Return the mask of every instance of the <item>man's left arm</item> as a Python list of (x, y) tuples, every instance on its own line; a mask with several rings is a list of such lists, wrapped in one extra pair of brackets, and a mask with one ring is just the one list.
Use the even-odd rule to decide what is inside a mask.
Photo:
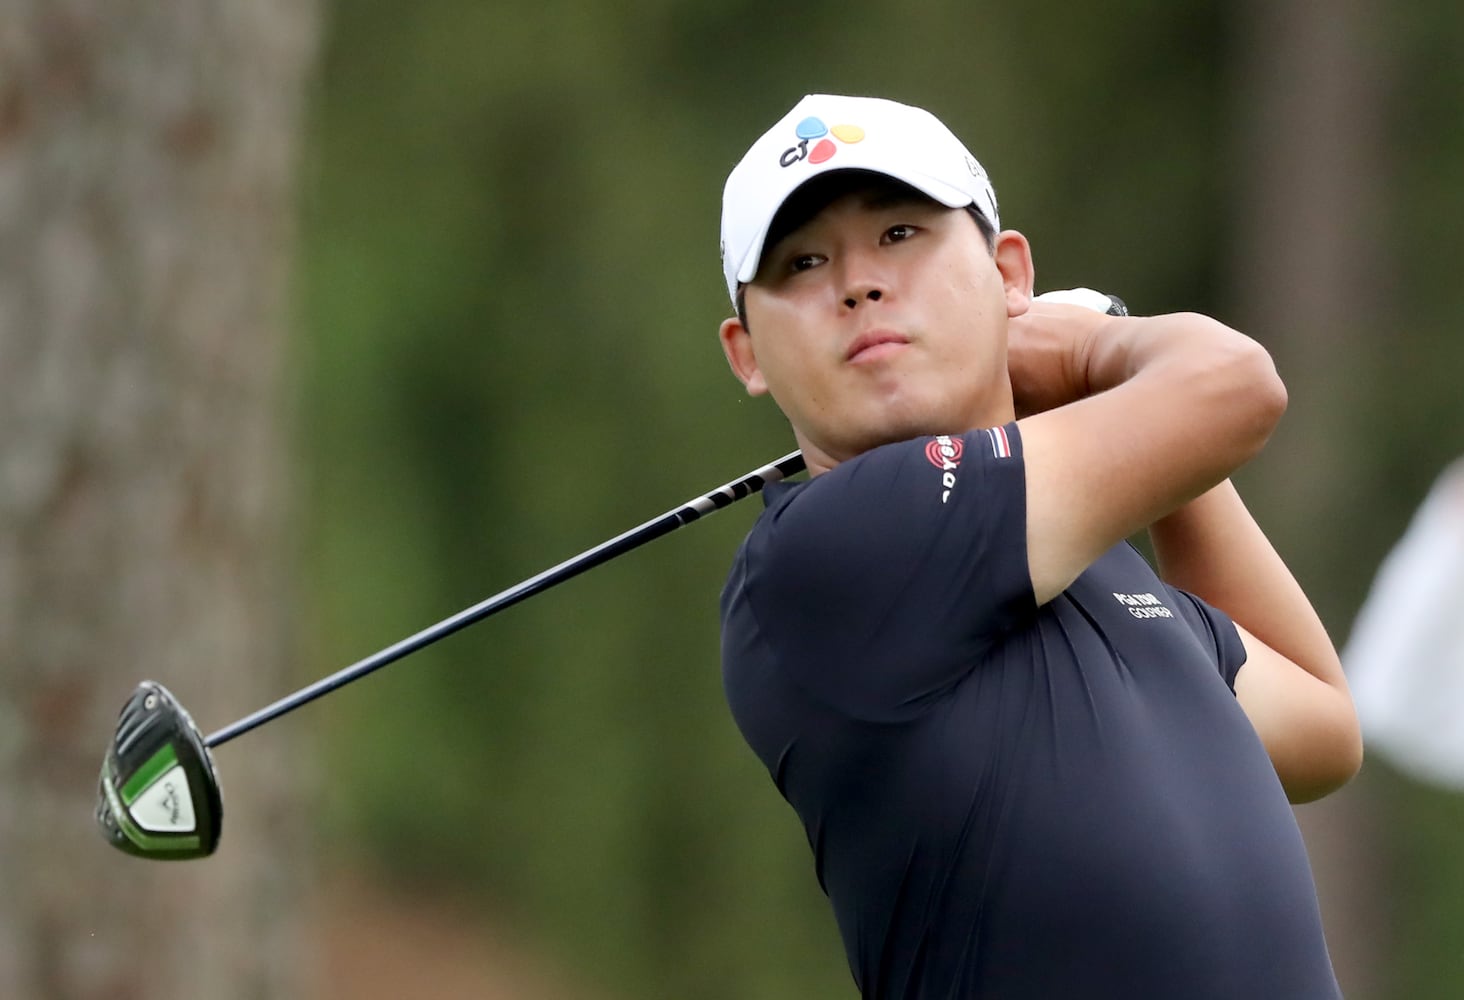
[(1228, 614), (1236, 624), (1248, 655), (1235, 680), (1235, 694), (1266, 748), (1291, 802), (1307, 802), (1321, 797), (1344, 785), (1360, 768), (1363, 753), (1360, 728), (1336, 649), (1305, 593), (1246, 508), (1234, 486), (1227, 480), (1151, 526), (1150, 532), (1161, 577), (1171, 585), (1190, 592)]

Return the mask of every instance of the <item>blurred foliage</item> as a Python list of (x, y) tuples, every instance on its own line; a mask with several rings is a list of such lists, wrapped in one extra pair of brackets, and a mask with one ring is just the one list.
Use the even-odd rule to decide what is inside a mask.
[[(807, 91), (875, 93), (930, 107), (969, 142), (996, 180), (1005, 222), (1032, 237), (1041, 288), (1086, 284), (1118, 291), (1145, 312), (1187, 308), (1227, 315), (1225, 268), (1233, 234), (1227, 158), (1234, 5), (1219, 2), (981, 5), (939, 0), (914, 4), (667, 0), (502, 2), (353, 0), (335, 5), (317, 88), (305, 174), (297, 355), (311, 578), (302, 683), (352, 661), (794, 447), (771, 403), (745, 399), (718, 351), (714, 327), (727, 310), (716, 253), (722, 179), (748, 143)], [(736, 732), (721, 701), (716, 601), (730, 557), (761, 503), (755, 499), (521, 605), (311, 709), (330, 737), (330, 842), (365, 854), (384, 872), (465, 892), (544, 937), (587, 978), (625, 997), (836, 997), (850, 994), (845, 963), (798, 824)], [(1457, 128), (1464, 14), (1436, 2), (1389, 29), (1406, 62), (1393, 136), (1399, 175), (1384, 195), (1398, 243), (1375, 248), (1401, 277), (1395, 327), (1381, 331), (1391, 364), (1356, 402), (1358, 461), (1378, 475), (1361, 497), (1343, 558), (1327, 569), (1339, 605), (1355, 608), (1373, 568), (1446, 458), (1464, 449), (1464, 410), (1458, 403), (1460, 284), (1447, 273), (1457, 259), (1464, 135)], [(1457, 903), (1441, 901), (1414, 940), (1435, 941), (1462, 922)]]

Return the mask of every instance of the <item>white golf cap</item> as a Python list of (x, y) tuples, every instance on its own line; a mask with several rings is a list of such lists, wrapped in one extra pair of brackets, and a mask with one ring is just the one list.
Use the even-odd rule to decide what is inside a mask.
[(767, 232), (778, 210), (795, 190), (815, 176), (837, 170), (866, 170), (889, 176), (952, 208), (974, 205), (996, 231), (1000, 229), (996, 196), (983, 167), (950, 130), (928, 111), (885, 99), (827, 95), (807, 95), (752, 146), (727, 178), (723, 200), (721, 251), (729, 294), (735, 300), (738, 286), (756, 276)]

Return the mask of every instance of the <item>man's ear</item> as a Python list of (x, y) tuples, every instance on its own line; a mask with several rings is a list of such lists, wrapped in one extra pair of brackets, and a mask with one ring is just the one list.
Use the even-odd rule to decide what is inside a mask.
[(1035, 275), (1030, 245), (1025, 236), (1015, 230), (1005, 230), (996, 236), (993, 256), (998, 270), (1002, 275), (1009, 318), (1025, 314), (1031, 304)]
[(756, 359), (750, 333), (741, 321), (735, 316), (722, 321), (719, 333), (724, 353), (733, 372), (744, 385), (749, 395), (762, 395), (768, 391)]

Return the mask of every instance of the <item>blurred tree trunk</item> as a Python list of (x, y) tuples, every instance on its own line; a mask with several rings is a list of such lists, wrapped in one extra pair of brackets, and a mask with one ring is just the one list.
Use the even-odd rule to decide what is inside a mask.
[(164, 5), (126, 0), (0, 0), (0, 926), (0, 996), (18, 998), (232, 998), (294, 995), (300, 928), (291, 913), (307, 873), (299, 778), (280, 731), (220, 758), (227, 815), (220, 854), (206, 861), (164, 865), (125, 857), (103, 844), (91, 818), (102, 751), (124, 699), (143, 676), (167, 683), (205, 729), (215, 728), (287, 690), (286, 477), (282, 371), (294, 168), (306, 73), (315, 49), (316, 11), (310, 0), (200, 0)]
[[(1263, 521), (1341, 646), (1366, 584), (1350, 528), (1369, 514), (1362, 502), (1371, 471), (1360, 453), (1361, 411), (1379, 355), (1392, 279), (1384, 224), (1391, 166), (1387, 159), (1385, 106), (1394, 73), (1378, 0), (1253, 0), (1238, 6), (1235, 148), (1237, 232), (1232, 268), (1237, 325), (1268, 345), (1290, 389), (1291, 409), (1260, 463), (1252, 500), (1264, 513)], [(1332, 954), (1345, 994), (1354, 1000), (1383, 996), (1385, 937), (1369, 782), (1360, 780), (1326, 801), (1297, 810), (1314, 865)]]

